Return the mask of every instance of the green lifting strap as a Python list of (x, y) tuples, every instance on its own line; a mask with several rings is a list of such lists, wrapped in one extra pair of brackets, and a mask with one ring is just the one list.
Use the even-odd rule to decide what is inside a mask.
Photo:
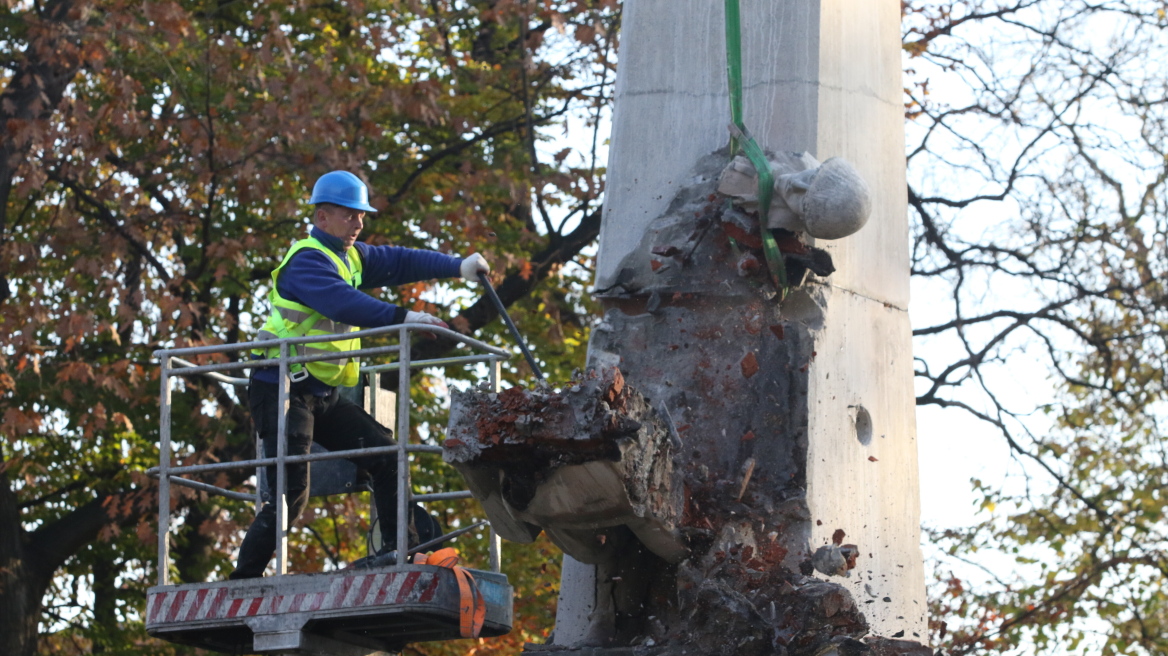
[(731, 156), (740, 147), (757, 170), (759, 182), (759, 212), (760, 230), (764, 247), (764, 252), (772, 279), (781, 300), (786, 296), (788, 289), (784, 259), (771, 232), (767, 227), (774, 182), (772, 171), (763, 151), (744, 124), (743, 115), (741, 24), (739, 0), (725, 0), (725, 22), (729, 91), (732, 123)]

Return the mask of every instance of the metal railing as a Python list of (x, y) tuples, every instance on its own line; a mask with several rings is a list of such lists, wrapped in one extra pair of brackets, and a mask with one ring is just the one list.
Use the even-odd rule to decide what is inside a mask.
[[(471, 494), (465, 491), (411, 495), (409, 453), (442, 453), (440, 446), (409, 444), (410, 375), (412, 370), (438, 366), (484, 363), (488, 364), (490, 388), (497, 392), (499, 388), (500, 361), (509, 358), (512, 353), (444, 328), (428, 324), (400, 324), (344, 334), (343, 339), (364, 338), (397, 332), (399, 344), (309, 355), (290, 355), (291, 347), (302, 344), (336, 341), (338, 336), (328, 335), (220, 345), (158, 350), (154, 354), (161, 362), (160, 387), (160, 465), (146, 473), (159, 479), (158, 585), (168, 585), (169, 578), (170, 486), (174, 484), (236, 499), (254, 501), (259, 509), (263, 501), (259, 474), (260, 468), (275, 465), (277, 474), (275, 499), (277, 514), (276, 575), (287, 574), (287, 543), (288, 523), (286, 494), (287, 486), (286, 465), (391, 453), (397, 453), (397, 523), (395, 541), (399, 560), (406, 561), (400, 555), (408, 553), (409, 503), (468, 498)], [(202, 374), (227, 385), (246, 386), (249, 379), (229, 376), (221, 373), (267, 366), (279, 366), (277, 457), (172, 467), (171, 418), (172, 378)], [(347, 357), (351, 358), (379, 356), (398, 353), (398, 362), (361, 367), (362, 374), (369, 377), (371, 415), (376, 419), (377, 398), (382, 374), (397, 373), (396, 445), (293, 455), (287, 453), (286, 420), (290, 394), (289, 369), (291, 365)], [(411, 362), (408, 336), (414, 331), (444, 336), (478, 350), (478, 354)], [(248, 468), (257, 468), (255, 495), (243, 493), (188, 479), (185, 475)], [(197, 365), (182, 358), (204, 355), (272, 348), (279, 346), (279, 356), (275, 358)], [(499, 539), (492, 527), (490, 531), (490, 567), (494, 572), (500, 570)]]

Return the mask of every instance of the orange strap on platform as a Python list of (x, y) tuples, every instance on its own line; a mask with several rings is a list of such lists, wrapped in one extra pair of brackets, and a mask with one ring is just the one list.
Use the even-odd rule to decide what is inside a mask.
[(462, 637), (467, 638), (478, 637), (485, 619), (486, 608), (484, 599), (473, 577), (467, 569), (457, 565), (460, 554), (453, 548), (446, 548), (426, 554), (420, 553), (414, 555), (414, 564), (444, 567), (452, 569), (458, 583), (460, 595), (460, 632)]

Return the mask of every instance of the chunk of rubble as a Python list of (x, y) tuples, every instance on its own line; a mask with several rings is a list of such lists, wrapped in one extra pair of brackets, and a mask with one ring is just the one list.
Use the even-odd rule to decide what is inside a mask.
[(850, 576), (850, 571), (856, 567), (856, 560), (859, 554), (858, 546), (851, 544), (842, 545), (832, 544), (819, 547), (812, 555), (811, 562), (815, 570), (829, 576), (841, 576), (846, 577)]
[(667, 422), (650, 406), (648, 399), (626, 384), (619, 368), (611, 367), (583, 373), (560, 390), (545, 387), (533, 390), (515, 387), (500, 393), (473, 391), (453, 394), (444, 458), (459, 470), (475, 498), (479, 500), (499, 535), (514, 542), (529, 543), (543, 530), (562, 550), (583, 563), (596, 564), (609, 555), (603, 530), (622, 525), (627, 526), (648, 549), (668, 562), (678, 562), (688, 554), (678, 531), (679, 511), (683, 507), (681, 479), (673, 464), (674, 438)]
[(915, 641), (893, 639), (875, 636), (869, 636), (864, 639), (864, 643), (868, 646), (870, 651), (865, 652), (865, 656), (934, 656), (935, 652), (927, 646)]

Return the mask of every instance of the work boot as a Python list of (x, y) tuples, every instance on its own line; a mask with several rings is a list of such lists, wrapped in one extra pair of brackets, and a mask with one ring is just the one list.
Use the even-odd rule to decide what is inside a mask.
[(346, 569), (368, 569), (392, 566), (397, 564), (397, 551), (384, 548), (382, 550), (374, 554), (359, 559), (350, 564)]

